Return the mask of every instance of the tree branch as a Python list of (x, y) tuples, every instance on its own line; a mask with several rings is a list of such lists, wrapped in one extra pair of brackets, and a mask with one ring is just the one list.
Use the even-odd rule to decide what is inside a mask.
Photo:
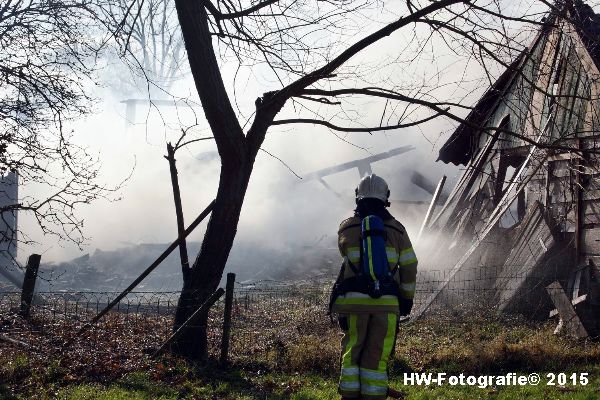
[(422, 9), (385, 26), (379, 30), (357, 42), (344, 51), (330, 62), (322, 67), (300, 78), (286, 87), (277, 92), (276, 97), (280, 97), (286, 100), (295, 95), (301, 90), (313, 84), (319, 80), (330, 76), (341, 66), (351, 58), (374, 43), (390, 35), (401, 28), (409, 24), (414, 23), (431, 13), (459, 3), (468, 3), (470, 0), (441, 0), (427, 6)]
[(443, 114), (438, 113), (433, 115), (410, 123), (393, 125), (364, 128), (357, 128), (341, 127), (333, 124), (327, 121), (312, 119), (299, 118), (295, 119), (288, 119), (273, 121), (271, 125), (300, 124), (311, 124), (322, 125), (334, 130), (344, 132), (358, 133), (359, 132), (369, 132), (385, 131), (410, 127), (418, 125), (434, 119)]
[[(419, 102), (416, 98), (408, 96), (386, 89), (374, 87), (366, 87), (364, 88), (336, 89), (332, 90), (315, 89), (311, 88), (302, 90), (296, 97), (308, 99), (309, 98), (304, 96), (329, 96), (352, 95), (356, 95), (356, 94), (402, 101), (411, 103), (415, 103)], [(430, 106), (428, 105), (445, 106), (452, 106), (470, 110), (473, 108), (458, 103), (446, 102), (431, 102), (424, 100), (421, 105)]]
[[(333, 96), (352, 94), (359, 94), (403, 101), (427, 107), (437, 112), (431, 119), (441, 115), (476, 130), (503, 133), (519, 139), (530, 145), (551, 150), (567, 151), (580, 153), (585, 152), (591, 154), (600, 154), (600, 150), (594, 149), (588, 149), (584, 150), (571, 146), (565, 146), (560, 144), (560, 139), (548, 144), (538, 142), (528, 136), (506, 129), (499, 127), (482, 126), (460, 117), (451, 112), (449, 107), (443, 108), (439, 105), (448, 105), (453, 103), (437, 103), (411, 97), (380, 88), (359, 88), (357, 89), (342, 89), (329, 91), (318, 89), (305, 89), (300, 93), (308, 95)], [(365, 132), (394, 129), (393, 127), (382, 127), (382, 129), (371, 129), (351, 131), (346, 129), (360, 129), (358, 128), (349, 128), (335, 129), (347, 132)], [(274, 121), (273, 125), (281, 125), (283, 121), (291, 121), (289, 123), (301, 123), (301, 119), (291, 120)], [(331, 123), (320, 121), (315, 124), (327, 125)], [(303, 123), (313, 123), (311, 119)], [(420, 122), (424, 122), (429, 119), (425, 119)]]
[(264, 139), (268, 127), (273, 124), (273, 120), (288, 99), (299, 94), (301, 90), (322, 79), (333, 76), (336, 70), (355, 55), (375, 43), (407, 25), (416, 22), (420, 19), (432, 13), (458, 3), (464, 3), (468, 4), (470, 0), (440, 0), (423, 8), (384, 27), (360, 40), (345, 50), (330, 62), (314, 71), (303, 76), (287, 86), (276, 92), (265, 93), (263, 97), (257, 100), (257, 107), (256, 116), (246, 136), (248, 145), (253, 153), (257, 152)]
[(258, 3), (251, 7), (247, 9), (228, 13), (223, 13), (217, 9), (217, 7), (209, 0), (203, 0), (202, 2), (206, 8), (215, 19), (218, 20), (233, 19), (242, 17), (247, 16), (268, 6), (276, 3), (280, 0), (266, 0)]

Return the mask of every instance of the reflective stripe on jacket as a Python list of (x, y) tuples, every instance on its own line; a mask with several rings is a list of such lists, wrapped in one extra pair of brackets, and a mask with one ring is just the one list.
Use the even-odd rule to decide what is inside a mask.
[(349, 292), (338, 296), (333, 306), (333, 311), (341, 314), (354, 313), (352, 314), (379, 312), (392, 313), (398, 313), (399, 311), (398, 297), (391, 295), (384, 295), (378, 298), (373, 298), (366, 294), (355, 292)]

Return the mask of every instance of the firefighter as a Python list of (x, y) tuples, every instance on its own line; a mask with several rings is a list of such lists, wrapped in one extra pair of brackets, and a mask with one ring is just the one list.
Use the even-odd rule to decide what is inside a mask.
[[(338, 247), (344, 260), (332, 294), (330, 311), (338, 314), (339, 324), (344, 333), (341, 346), (341, 367), (338, 391), (344, 399), (386, 399), (388, 395), (394, 397), (401, 394), (388, 387), (388, 359), (394, 348), (399, 316), (408, 316), (412, 308), (415, 289), (417, 266), (417, 259), (405, 228), (388, 212), (390, 191), (384, 179), (374, 174), (363, 177), (355, 191), (357, 205), (354, 216), (343, 221), (340, 225), (338, 233)], [(382, 246), (385, 268), (389, 268), (389, 282), (376, 282), (377, 291), (373, 293), (373, 274), (361, 273), (360, 266), (368, 264), (366, 252), (371, 251), (371, 242), (365, 243), (365, 236), (378, 234), (383, 236)], [(383, 232), (365, 231), (364, 222), (367, 216), (378, 216), (383, 222)]]

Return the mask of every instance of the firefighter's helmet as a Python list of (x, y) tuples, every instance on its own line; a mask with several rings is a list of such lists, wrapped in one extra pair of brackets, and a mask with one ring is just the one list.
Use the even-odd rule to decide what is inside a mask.
[(388, 186), (385, 180), (381, 177), (374, 174), (370, 174), (363, 177), (359, 183), (355, 191), (357, 201), (367, 198), (374, 198), (378, 199), (382, 201), (387, 205), (390, 193)]

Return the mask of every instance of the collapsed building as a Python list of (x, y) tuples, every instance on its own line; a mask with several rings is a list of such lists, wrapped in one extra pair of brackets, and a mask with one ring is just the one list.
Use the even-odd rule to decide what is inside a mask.
[(431, 256), (426, 264), (450, 268), (444, 279), (423, 301), (420, 314), (452, 293), (459, 281), (478, 282), (474, 292), (502, 311), (514, 311), (536, 318), (547, 318), (554, 305), (544, 288), (557, 279), (581, 315), (587, 315), (589, 328), (598, 335), (600, 298), (597, 286), (600, 275), (600, 73), (600, 17), (586, 4), (576, 0), (561, 7), (546, 18), (530, 45), (513, 61), (486, 92), (440, 150), (439, 161), (464, 166), (464, 171), (445, 203), (427, 225), (431, 246), (423, 245)]

